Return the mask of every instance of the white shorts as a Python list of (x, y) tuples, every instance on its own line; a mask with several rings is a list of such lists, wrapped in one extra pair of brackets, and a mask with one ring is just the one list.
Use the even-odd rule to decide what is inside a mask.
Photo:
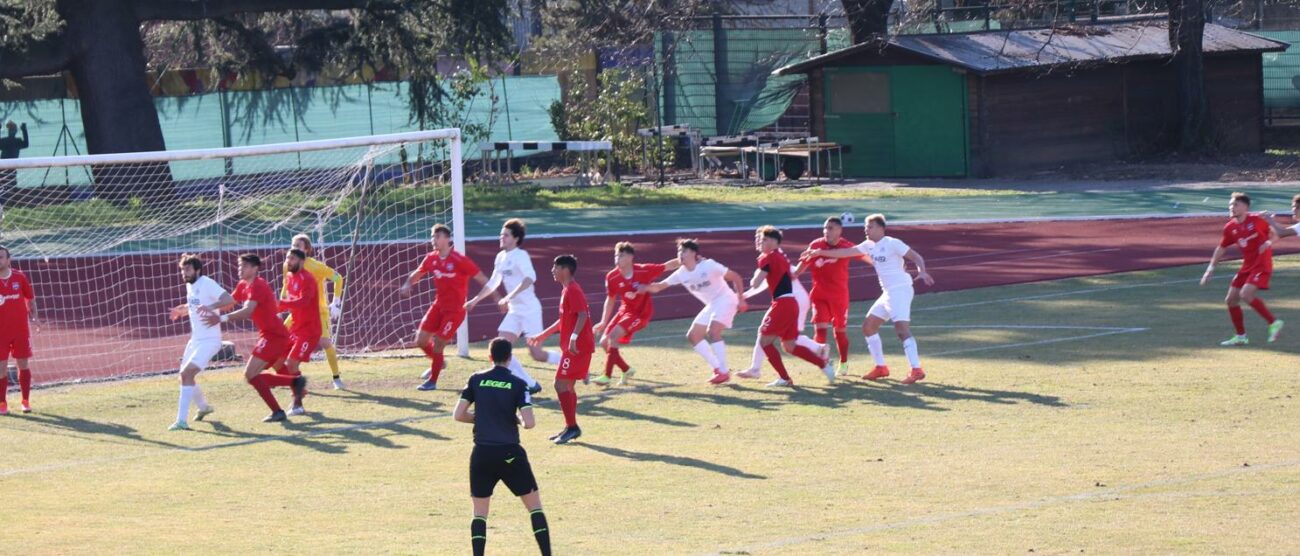
[(191, 339), (187, 344), (183, 355), (181, 361), (179, 369), (182, 370), (191, 365), (195, 366), (200, 370), (205, 370), (211, 361), (220, 351), (222, 347), (222, 342), (218, 339), (213, 339), (199, 340)]
[(793, 292), (798, 306), (798, 310), (797, 327), (800, 333), (803, 334), (811, 306), (810, 298), (808, 293), (803, 287), (796, 287)]
[(914, 292), (913, 287), (909, 285), (884, 290), (881, 295), (870, 308), (867, 315), (873, 315), (889, 321), (900, 322), (910, 322), (910, 313)]
[(710, 322), (718, 322), (728, 329), (732, 327), (734, 318), (738, 311), (738, 301), (734, 295), (724, 295), (706, 304), (693, 321), (692, 325), (710, 326)]
[(520, 337), (527, 338), (531, 338), (541, 334), (544, 329), (541, 312), (517, 312), (511, 311), (506, 314), (498, 328), (498, 333), (508, 333)]

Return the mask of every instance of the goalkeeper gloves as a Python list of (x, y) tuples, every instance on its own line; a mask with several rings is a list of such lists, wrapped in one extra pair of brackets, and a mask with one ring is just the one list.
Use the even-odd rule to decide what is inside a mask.
[(342, 300), (339, 298), (335, 298), (330, 304), (328, 308), (329, 312), (329, 316), (332, 321), (338, 319), (341, 314), (342, 304)]

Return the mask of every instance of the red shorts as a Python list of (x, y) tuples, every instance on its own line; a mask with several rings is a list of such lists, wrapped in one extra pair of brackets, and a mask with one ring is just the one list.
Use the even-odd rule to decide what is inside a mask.
[(311, 354), (316, 350), (320, 343), (321, 336), (317, 335), (310, 337), (304, 337), (293, 335), (290, 339), (291, 346), (286, 358), (301, 362), (309, 362)]
[(455, 338), (457, 330), (466, 316), (466, 312), (463, 307), (446, 307), (434, 305), (429, 308), (419, 325), (421, 331), (434, 335), (446, 341), (451, 341)]
[(811, 296), (812, 312), (812, 323), (817, 324), (830, 324), (833, 328), (838, 329), (847, 327), (850, 301), (848, 295), (827, 295), (819, 294), (815, 288)]
[(799, 312), (798, 303), (794, 297), (781, 297), (774, 301), (764, 316), (759, 333), (764, 336), (776, 336), (783, 340), (795, 340), (799, 335), (798, 322)]
[(289, 352), (291, 345), (291, 338), (259, 336), (251, 355), (268, 363), (273, 364), (285, 358)]
[(572, 380), (579, 381), (587, 378), (592, 357), (592, 353), (581, 354), (575, 355), (566, 351), (563, 355), (556, 372), (556, 379)]
[(1239, 289), (1248, 284), (1256, 286), (1259, 290), (1268, 290), (1272, 272), (1271, 269), (1256, 269), (1239, 271), (1231, 282), (1231, 287)]
[(615, 327), (623, 329), (626, 333), (622, 338), (617, 341), (621, 344), (629, 344), (635, 333), (647, 327), (651, 318), (625, 313), (618, 313), (613, 318), (613, 322), (607, 328), (607, 333)]
[[(3, 359), (7, 359), (11, 357), (15, 359), (30, 359), (33, 355), (29, 334), (18, 337), (12, 337), (0, 339), (0, 350), (3, 354)], [(1, 368), (0, 372), (5, 372)]]

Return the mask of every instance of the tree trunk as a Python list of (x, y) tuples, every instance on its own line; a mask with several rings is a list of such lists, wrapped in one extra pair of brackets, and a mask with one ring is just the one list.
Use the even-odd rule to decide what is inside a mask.
[(888, 32), (888, 13), (893, 0), (841, 0), (849, 25), (852, 43), (859, 44), (866, 42), (874, 37), (885, 37)]
[[(144, 50), (133, 2), (129, 0), (58, 0), (59, 12), (66, 22), (66, 35), (72, 55), (70, 69), (77, 88), (88, 154), (158, 151), (166, 150), (157, 112), (144, 76), (146, 65)], [(95, 167), (96, 194), (114, 201), (120, 201), (133, 194), (151, 203), (166, 202), (170, 199), (170, 173), (165, 163), (127, 167)]]
[(1210, 125), (1205, 88), (1203, 56), (1203, 38), (1205, 22), (1205, 0), (1171, 0), (1169, 4), (1169, 38), (1171, 48), (1174, 54), (1171, 63), (1175, 71), (1176, 95), (1179, 110), (1178, 123), (1178, 149), (1187, 152), (1197, 152), (1205, 150), (1210, 144), (1212, 130)]

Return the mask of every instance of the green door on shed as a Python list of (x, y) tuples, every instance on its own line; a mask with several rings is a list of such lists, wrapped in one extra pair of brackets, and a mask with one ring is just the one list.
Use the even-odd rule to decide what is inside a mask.
[(826, 107), (826, 132), (829, 140), (852, 146), (852, 152), (844, 157), (845, 175), (857, 177), (956, 177), (966, 175), (967, 161), (965, 87), (964, 77), (945, 66), (881, 66), (866, 68), (827, 68)]

